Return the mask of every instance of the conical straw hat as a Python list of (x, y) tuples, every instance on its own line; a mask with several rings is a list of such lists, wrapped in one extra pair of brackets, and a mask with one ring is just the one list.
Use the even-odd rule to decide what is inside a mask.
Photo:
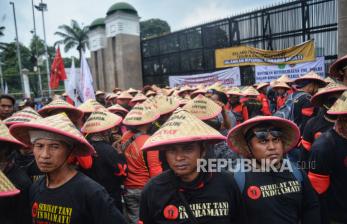
[(165, 88), (160, 91), (165, 95), (169, 96), (172, 95), (173, 91), (174, 93), (174, 89), (167, 89)]
[(128, 99), (130, 100), (134, 97), (127, 92), (128, 91), (124, 91), (122, 92), (121, 93), (121, 94), (117, 96), (117, 99)]
[(179, 94), (186, 91), (192, 91), (191, 87), (190, 87), (187, 85), (186, 85), (182, 87), (178, 90), (177, 94), (178, 93)]
[(291, 89), (291, 87), (287, 84), (284, 82), (275, 81), (272, 85), (272, 88), (280, 88)]
[(294, 81), (287, 76), (289, 75), (284, 75), (286, 74), (283, 75), (276, 80), (276, 81), (280, 82), (291, 83)]
[(56, 99), (51, 102), (39, 110), (38, 112), (42, 117), (46, 117), (51, 115), (56, 112), (60, 112), (64, 111), (72, 121), (75, 121), (79, 119), (83, 116), (83, 111), (78, 108), (75, 107), (65, 101), (61, 99)]
[(154, 106), (148, 103), (137, 103), (129, 112), (124, 119), (123, 122), (124, 125), (134, 126), (147, 124), (152, 122), (158, 119), (160, 115), (158, 110), (156, 110)]
[(29, 122), (37, 119), (42, 118), (35, 110), (30, 107), (27, 107), (15, 113), (11, 116), (8, 118), (4, 120), (4, 123), (9, 126), (10, 125), (17, 123), (24, 122)]
[(79, 106), (79, 107), (77, 108), (85, 113), (91, 113), (97, 111), (107, 111), (107, 110), (104, 106), (99, 103), (94, 99), (90, 99), (88, 100)]
[(155, 103), (159, 111), (160, 115), (162, 115), (167, 114), (172, 112), (178, 108), (180, 103), (177, 99), (177, 98), (172, 97), (163, 95), (158, 95), (154, 97)]
[(0, 141), (5, 142), (13, 143), (22, 148), (26, 148), (27, 146), (21, 142), (19, 141), (11, 135), (7, 126), (0, 120)]
[(333, 115), (347, 115), (347, 91), (344, 91), (341, 96), (337, 99), (333, 106), (327, 111), (328, 114)]
[(126, 91), (130, 94), (135, 93), (138, 93), (138, 90), (131, 88), (130, 88)]
[(83, 136), (79, 130), (78, 130), (65, 113), (62, 113), (55, 115), (44, 118), (39, 119), (29, 122), (23, 123), (19, 123), (15, 124), (10, 127), (10, 133), (19, 140), (27, 145), (31, 144), (30, 139), (29, 130), (42, 130), (62, 135), (74, 140), (74, 144), (73, 153), (76, 155), (80, 156), (93, 154), (95, 152), (94, 149)]
[(20, 189), (19, 191), (10, 180), (6, 177), (4, 173), (0, 170), (0, 198), (3, 197), (7, 197), (16, 195), (20, 193)]
[(248, 143), (246, 142), (245, 135), (248, 130), (253, 127), (257, 125), (265, 122), (270, 123), (275, 127), (281, 129), (282, 135), (281, 139), (283, 144), (285, 153), (294, 148), (297, 144), (300, 138), (300, 133), (299, 129), (296, 124), (289, 120), (273, 116), (256, 116), (232, 128), (228, 134), (227, 138), (227, 142), (230, 148), (237, 153), (242, 155), (246, 157), (250, 156), (248, 148)]
[(256, 88), (258, 90), (264, 87), (269, 86), (269, 83), (265, 83), (267, 82), (263, 83), (259, 83)]
[(216, 90), (216, 91), (225, 93), (226, 91), (225, 87), (223, 86), (221, 82), (217, 82), (215, 83), (207, 88), (209, 89), (207, 90)]
[(258, 96), (259, 94), (259, 93), (254, 87), (250, 86), (247, 87), (242, 90), (242, 94), (245, 96)]
[(342, 94), (346, 89), (347, 91), (347, 87), (341, 84), (335, 83), (337, 82), (331, 82), (333, 83), (329, 83), (326, 87), (320, 88), (318, 90), (316, 94), (312, 96), (311, 101), (314, 105), (321, 106), (324, 101), (325, 98), (329, 96), (329, 94), (335, 93), (339, 93)]
[[(195, 116), (186, 111), (182, 109), (178, 108), (170, 117), (161, 127), (158, 131), (157, 131), (147, 140), (141, 150), (156, 150), (158, 146), (162, 146), (173, 144), (189, 142), (202, 141), (218, 141), (225, 140), (225, 137), (218, 132), (218, 131), (206, 124)], [(165, 149), (164, 146), (159, 149)]]
[(225, 93), (228, 95), (236, 95), (241, 96), (242, 95), (241, 90), (237, 87), (233, 87)]
[(96, 111), (91, 114), (81, 129), (82, 132), (87, 134), (101, 132), (112, 128), (120, 124), (122, 120), (123, 119), (119, 116), (110, 112)]
[(156, 92), (152, 91), (153, 90), (148, 90), (145, 95), (146, 97), (150, 97), (151, 96), (156, 95)]
[(181, 107), (187, 104), (191, 99), (187, 97), (183, 98), (179, 97), (180, 98), (175, 98), (179, 100), (179, 103), (180, 107)]
[(317, 81), (322, 87), (326, 85), (326, 83), (323, 78), (322, 78), (316, 73), (312, 71), (309, 72), (302, 76), (294, 80), (296, 81), (293, 82), (298, 83), (302, 81), (309, 80), (313, 81)]
[(147, 98), (143, 93), (139, 92), (140, 93), (137, 93), (131, 101), (132, 103), (141, 102), (145, 101)]
[(208, 91), (204, 88), (200, 88), (202, 89), (198, 89), (193, 92), (190, 94), (192, 98), (195, 96), (200, 94), (205, 95), (207, 92)]
[(97, 92), (96, 90), (95, 96), (101, 95), (106, 93), (105, 92), (98, 90)]
[(330, 77), (327, 77), (323, 80), (327, 83), (330, 83), (335, 82), (333, 83), (337, 82)]
[(109, 97), (109, 98), (107, 99), (112, 100), (118, 97), (120, 93), (121, 95), (121, 92), (120, 92), (116, 93), (112, 93)]
[(120, 105), (118, 104), (116, 104), (107, 108), (110, 112), (114, 113), (118, 112), (122, 112), (126, 114), (129, 112), (129, 111)]
[(115, 93), (122, 91), (122, 89), (117, 87), (113, 89), (112, 92)]
[(200, 119), (201, 120), (208, 120), (217, 116), (222, 110), (221, 106), (220, 106), (216, 103), (210, 99), (202, 95), (198, 95), (193, 99), (188, 102), (182, 109), (183, 109), (194, 115)]
[(343, 76), (340, 72), (345, 66), (346, 68), (347, 62), (347, 55), (344, 56), (339, 58), (329, 67), (329, 75), (333, 77), (339, 78), (340, 79), (342, 75)]

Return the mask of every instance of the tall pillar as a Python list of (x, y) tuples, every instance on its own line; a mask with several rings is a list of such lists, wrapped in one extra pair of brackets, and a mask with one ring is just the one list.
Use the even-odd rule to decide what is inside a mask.
[(346, 55), (347, 55), (347, 10), (347, 1), (345, 0), (339, 0), (337, 1), (338, 19), (338, 56), (340, 57)]

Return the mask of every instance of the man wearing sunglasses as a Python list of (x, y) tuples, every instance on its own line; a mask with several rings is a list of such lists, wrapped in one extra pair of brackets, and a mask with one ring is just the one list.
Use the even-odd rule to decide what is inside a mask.
[(245, 158), (240, 164), (239, 169), (235, 169), (234, 177), (245, 200), (246, 212), (249, 218), (248, 223), (291, 223), (295, 224), (300, 223), (320, 223), (319, 214), (319, 203), (316, 195), (305, 173), (300, 170), (285, 158), (285, 154), (293, 148), (297, 143), (300, 137), (300, 133), (298, 127), (292, 122), (288, 120), (271, 116), (259, 116), (250, 119), (232, 129), (229, 133), (227, 139), (230, 148)]

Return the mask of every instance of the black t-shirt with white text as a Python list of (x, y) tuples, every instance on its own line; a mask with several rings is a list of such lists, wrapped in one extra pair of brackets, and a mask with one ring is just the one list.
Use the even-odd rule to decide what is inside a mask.
[(246, 206), (246, 212), (248, 216), (248, 224), (254, 224), (273, 223), (280, 224), (315, 223), (320, 223), (319, 212), (319, 201), (306, 175), (301, 171), (303, 179), (301, 182), (296, 179), (293, 173), (287, 170), (282, 172), (245, 172), (245, 185), (242, 193)]
[(199, 224), (219, 224), (246, 223), (245, 218), (244, 207), (240, 192), (235, 182), (231, 173), (221, 172), (223, 173), (201, 173), (198, 178), (191, 183), (186, 183), (180, 182), (178, 177), (174, 174), (172, 170), (168, 170), (152, 179), (147, 183), (141, 195), (140, 212), (140, 223), (147, 224), (160, 224), (164, 223), (187, 224), (194, 223), (190, 219), (183, 202), (177, 193), (179, 189), (184, 196)]
[(30, 190), (30, 201), (33, 223), (36, 224), (56, 224), (61, 223), (82, 224), (96, 224), (101, 223), (105, 224), (118, 223), (125, 223), (124, 219), (116, 207), (114, 206), (113, 201), (104, 188), (90, 178), (79, 172), (77, 174), (62, 186), (52, 189), (46, 187), (46, 181), (44, 177), (36, 181), (32, 186)]

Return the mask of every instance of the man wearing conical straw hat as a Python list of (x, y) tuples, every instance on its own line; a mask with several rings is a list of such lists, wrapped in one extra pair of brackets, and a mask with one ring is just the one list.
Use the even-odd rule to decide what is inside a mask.
[(268, 116), (272, 114), (270, 110), (269, 99), (268, 101), (267, 94), (268, 91), (267, 91), (269, 84), (270, 83), (259, 83), (256, 88), (256, 89), (259, 93), (258, 99), (262, 104), (262, 109), (263, 115), (264, 115)]
[(333, 128), (322, 134), (314, 143), (311, 148), (310, 155), (309, 164), (313, 163), (316, 165), (311, 167), (310, 166), (308, 175), (314, 188), (319, 195), (322, 209), (322, 218), (325, 218), (322, 223), (347, 223), (347, 213), (346, 215), (347, 205), (346, 203), (347, 199), (346, 192), (347, 176), (347, 130), (347, 91), (345, 91), (328, 111), (327, 113), (338, 117)]
[(91, 168), (83, 171), (87, 175), (105, 188), (113, 199), (115, 206), (121, 211), (123, 212), (121, 196), (122, 191), (121, 186), (127, 174), (127, 167), (125, 158), (123, 152), (117, 152), (112, 146), (113, 140), (112, 129), (116, 128), (122, 122), (122, 118), (110, 112), (98, 111), (92, 113), (81, 129), (82, 131), (97, 153), (93, 157), (93, 163)]
[(95, 92), (96, 101), (100, 103), (101, 105), (105, 106), (106, 104), (105, 96), (106, 96), (105, 92), (100, 90), (99, 90)]
[(295, 163), (286, 159), (286, 153), (293, 149), (297, 144), (300, 138), (299, 128), (292, 122), (286, 119), (272, 116), (257, 116), (246, 121), (230, 130), (227, 139), (230, 148), (243, 157), (239, 162), (234, 171), (234, 177), (245, 201), (246, 211), (249, 219), (246, 223), (290, 223), (294, 224), (301, 223), (319, 223), (319, 204), (318, 199), (305, 173), (297, 167)]
[(320, 109), (316, 116), (310, 118), (305, 126), (302, 136), (300, 147), (301, 148), (300, 159), (299, 159), (302, 164), (306, 164), (305, 170), (309, 169), (308, 168), (308, 160), (310, 152), (311, 147), (315, 140), (320, 137), (321, 134), (327, 131), (333, 127), (337, 116), (327, 114), (327, 112), (330, 108), (344, 91), (347, 90), (346, 86), (332, 82), (334, 83), (329, 83), (326, 87), (320, 88), (316, 94), (310, 99), (313, 105), (320, 108)]
[[(95, 153), (93, 148), (68, 118), (65, 114), (58, 114), (30, 122), (15, 124), (10, 127), (10, 132), (19, 140), (27, 145), (31, 145), (33, 150), (36, 162), (41, 172), (47, 174), (35, 182), (30, 189), (30, 202), (32, 218), (33, 223), (54, 223), (58, 220), (70, 223), (126, 223), (118, 210), (114, 205), (110, 197), (103, 187), (91, 179), (75, 169), (76, 168), (68, 163), (68, 158), (72, 155), (81, 156)], [(52, 209), (47, 210), (48, 207)]]
[(329, 76), (333, 77), (342, 82), (343, 82), (343, 84), (347, 86), (347, 55), (337, 59), (335, 62), (330, 65), (329, 70)]
[(256, 116), (263, 115), (263, 114), (262, 110), (263, 106), (260, 100), (258, 99), (259, 93), (256, 89), (251, 86), (247, 86), (249, 87), (245, 87), (242, 91), (242, 93), (244, 97), (242, 100), (242, 112), (243, 120), (245, 121), (251, 118)]
[(22, 223), (30, 223), (31, 220), (29, 202), (29, 190), (32, 182), (26, 173), (15, 163), (14, 158), (20, 148), (24, 148), (26, 146), (13, 137), (4, 123), (0, 121), (0, 183), (0, 210), (1, 208), (0, 217), (1, 223), (13, 223), (17, 224)]
[(272, 83), (272, 88), (274, 91), (276, 95), (276, 110), (277, 110), (282, 107), (285, 103), (287, 99), (289, 94), (288, 92), (291, 88), (289, 85), (284, 82), (276, 81)]
[(128, 175), (125, 180), (124, 184), (125, 190), (124, 197), (126, 214), (128, 218), (129, 223), (137, 224), (139, 215), (139, 205), (140, 195), (144, 186), (150, 178), (156, 176), (162, 172), (161, 164), (159, 159), (159, 155), (158, 151), (153, 151), (146, 153), (141, 151), (141, 148), (146, 140), (150, 137), (148, 132), (153, 124), (160, 116), (159, 111), (154, 103), (145, 102), (141, 104), (137, 104), (129, 111), (122, 123), (128, 127), (129, 131), (123, 134), (121, 141), (121, 149), (125, 155), (128, 167)]
[(234, 114), (237, 121), (237, 123), (239, 123), (243, 122), (242, 111), (242, 104), (240, 101), (240, 99), (242, 95), (241, 90), (237, 87), (232, 87), (231, 89), (226, 92), (226, 93), (228, 96), (228, 104), (226, 105), (226, 109), (230, 111)]
[(165, 124), (155, 133), (148, 139), (142, 148), (143, 151), (159, 150), (164, 152), (169, 165), (170, 169), (149, 181), (141, 195), (140, 220), (143, 224), (158, 223), (204, 223), (208, 224), (219, 223), (245, 223), (244, 216), (242, 199), (236, 185), (231, 173), (221, 172), (207, 172), (208, 170), (203, 170), (198, 171), (198, 163), (205, 159), (206, 150), (212, 145), (220, 141), (224, 141), (225, 137), (190, 113), (181, 109), (177, 109)]

